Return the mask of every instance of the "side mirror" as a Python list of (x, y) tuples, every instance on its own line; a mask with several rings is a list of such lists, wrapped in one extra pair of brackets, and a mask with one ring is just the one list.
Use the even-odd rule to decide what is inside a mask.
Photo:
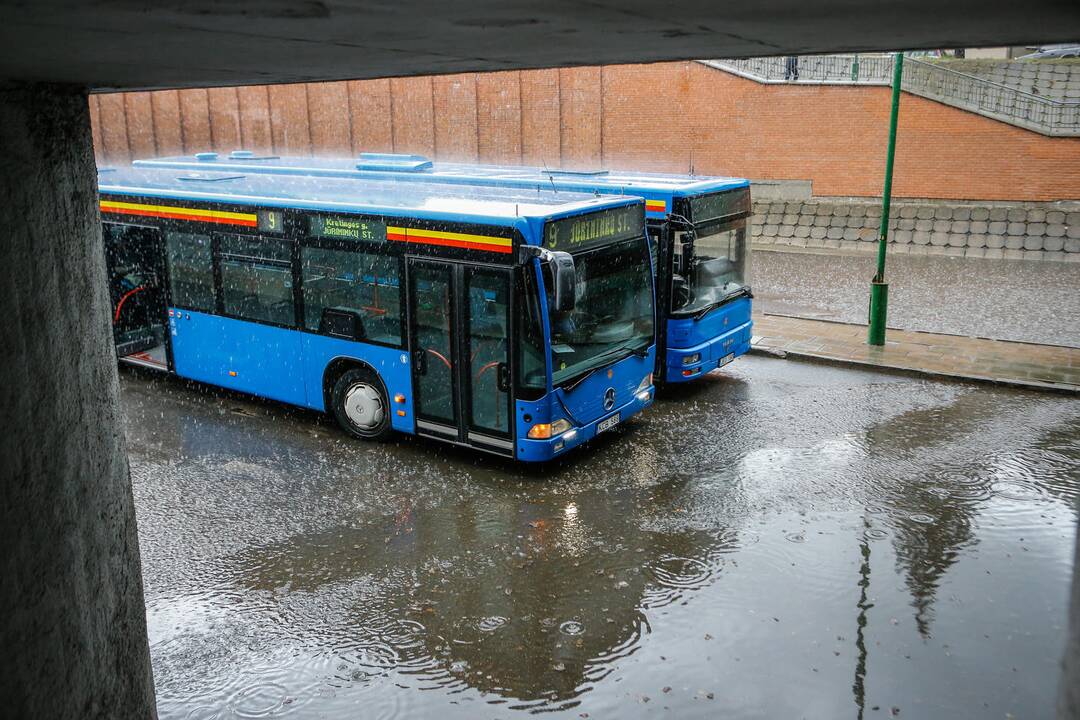
[(554, 312), (565, 313), (573, 310), (576, 300), (576, 268), (573, 258), (569, 253), (558, 251), (552, 251), (549, 262), (551, 267), (553, 280)]

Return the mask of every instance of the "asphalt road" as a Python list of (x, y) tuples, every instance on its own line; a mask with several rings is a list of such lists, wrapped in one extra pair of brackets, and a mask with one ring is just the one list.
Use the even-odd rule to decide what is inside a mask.
[(553, 467), (527, 469), (410, 439), (375, 445), (349, 440), (322, 416), (126, 370), (120, 373), (144, 570), (151, 649), (161, 718), (338, 717), (510, 718), (541, 710), (559, 717), (934, 718), (1050, 717), (1059, 669), (1080, 481), (1080, 404), (1064, 396), (916, 379), (749, 356), (693, 387), (663, 396), (648, 414)]

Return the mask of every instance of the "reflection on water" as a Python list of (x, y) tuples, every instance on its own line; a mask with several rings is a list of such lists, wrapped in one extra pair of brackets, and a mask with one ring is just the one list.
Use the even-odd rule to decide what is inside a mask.
[(1070, 398), (930, 382), (747, 357), (733, 370), (673, 393), (645, 417), (588, 451), (549, 468), (526, 469), (409, 440), (378, 446), (348, 441), (318, 416), (132, 375), (123, 378), (160, 715), (164, 718), (356, 717), (506, 717), (531, 711), (579, 716), (884, 717), (895, 709), (908, 717), (1046, 716), (1050, 713), (1061, 643), (1079, 481), (1080, 409)]

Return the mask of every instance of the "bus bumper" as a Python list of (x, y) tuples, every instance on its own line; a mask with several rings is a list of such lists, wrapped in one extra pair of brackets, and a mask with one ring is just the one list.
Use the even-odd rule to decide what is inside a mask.
[(517, 442), (517, 460), (529, 462), (544, 462), (566, 454), (570, 450), (586, 443), (604, 431), (597, 430), (600, 426), (610, 422), (617, 415), (619, 419), (611, 428), (617, 427), (653, 404), (655, 393), (655, 387), (651, 385), (635, 394), (630, 401), (606, 413), (595, 421), (583, 426), (576, 427), (554, 438), (542, 440), (519, 438)]
[(752, 320), (747, 322), (709, 341), (687, 348), (667, 348), (664, 379), (669, 384), (693, 381), (713, 370), (723, 366), (749, 351), (752, 332)]

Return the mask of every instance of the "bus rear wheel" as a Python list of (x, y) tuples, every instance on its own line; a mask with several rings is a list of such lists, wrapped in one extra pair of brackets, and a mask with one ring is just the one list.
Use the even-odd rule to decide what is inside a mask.
[(391, 434), (390, 408), (386, 392), (381, 381), (371, 371), (355, 368), (343, 373), (335, 383), (332, 394), (332, 403), (334, 415), (343, 429), (354, 437), (370, 440), (383, 440)]

